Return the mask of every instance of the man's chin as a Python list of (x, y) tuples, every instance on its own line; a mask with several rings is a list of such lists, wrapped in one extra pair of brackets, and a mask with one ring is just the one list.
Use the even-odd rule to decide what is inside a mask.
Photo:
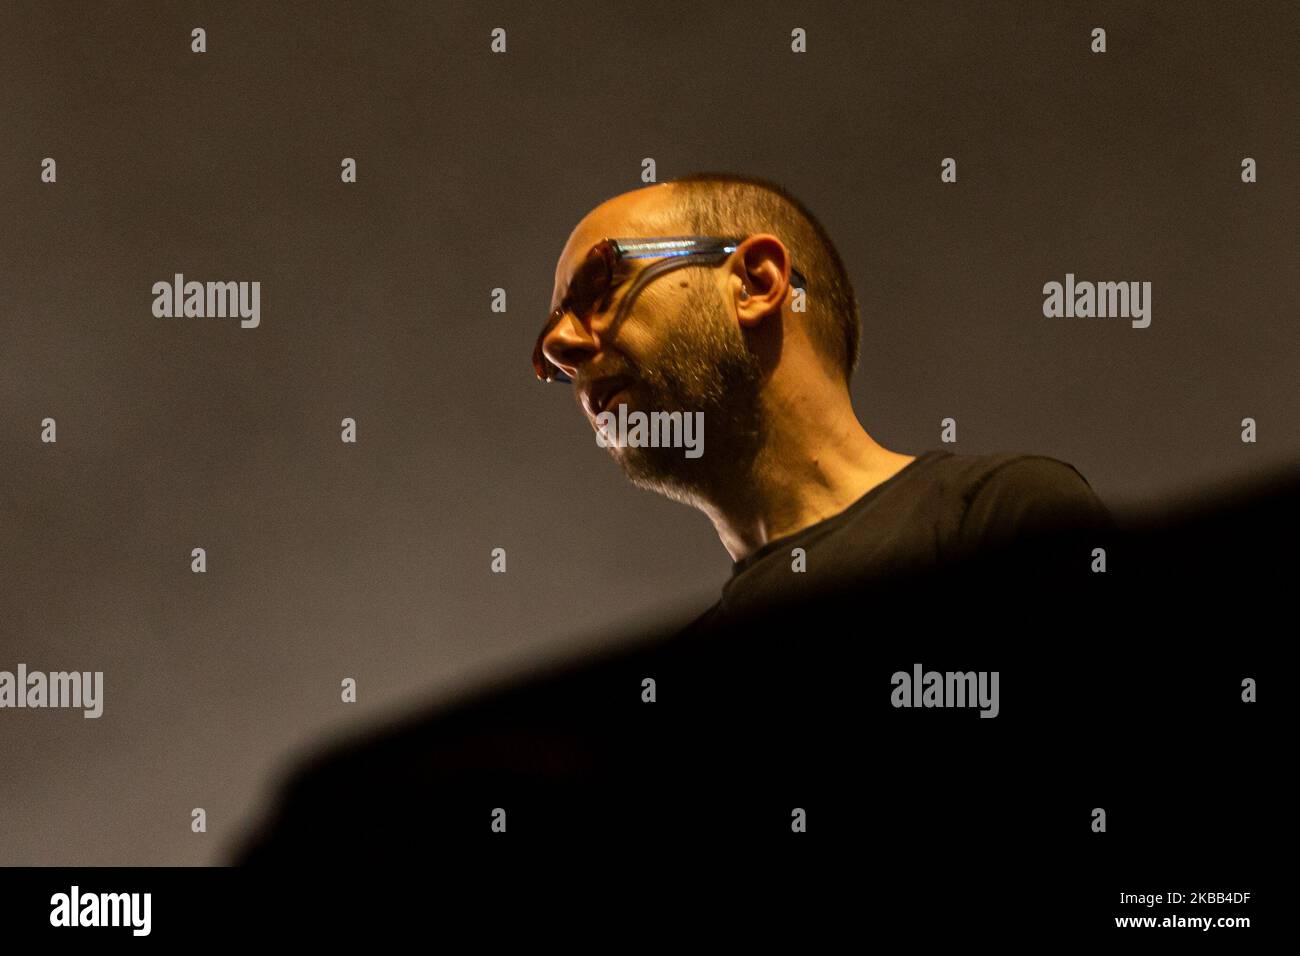
[[(680, 449), (635, 449), (610, 447), (609, 451), (630, 483), (637, 488), (653, 492), (678, 502), (695, 506), (702, 500), (705, 478), (701, 470), (690, 467), (700, 460), (685, 459)], [(678, 457), (674, 458), (647, 455), (645, 451), (663, 451), (670, 454), (675, 452)]]

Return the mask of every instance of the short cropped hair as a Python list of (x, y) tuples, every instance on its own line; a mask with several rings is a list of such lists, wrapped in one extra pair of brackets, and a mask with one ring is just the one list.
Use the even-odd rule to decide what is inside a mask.
[(778, 183), (752, 176), (728, 173), (699, 172), (669, 180), (683, 200), (679, 213), (693, 234), (742, 237), (766, 231), (778, 237), (786, 246), (795, 265), (807, 280), (808, 326), (813, 345), (848, 382), (859, 359), (860, 323), (858, 304), (847, 271), (829, 235), (808, 208)]

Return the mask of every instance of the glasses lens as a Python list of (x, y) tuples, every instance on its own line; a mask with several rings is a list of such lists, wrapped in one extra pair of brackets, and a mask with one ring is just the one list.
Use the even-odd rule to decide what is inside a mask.
[(550, 315), (536, 343), (533, 355), (534, 370), (538, 378), (566, 382), (572, 381), (546, 358), (542, 350), (545, 337), (560, 319), (565, 311), (569, 311), (585, 322), (596, 310), (604, 305), (612, 290), (616, 268), (616, 258), (612, 245), (607, 241), (602, 241), (595, 246), (575, 271), (560, 307)]
[(596, 246), (575, 272), (569, 287), (567, 297), (571, 311), (582, 320), (586, 320), (597, 307), (604, 302), (610, 290), (612, 279), (612, 250), (607, 243), (603, 242)]

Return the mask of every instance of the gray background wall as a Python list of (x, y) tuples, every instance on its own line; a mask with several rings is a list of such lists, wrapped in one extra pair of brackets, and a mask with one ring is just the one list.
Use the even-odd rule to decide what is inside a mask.
[[(0, 862), (15, 864), (197, 864), (220, 861), (295, 754), (408, 707), (707, 607), (729, 572), (729, 560), (702, 515), (631, 488), (593, 440), (567, 389), (534, 382), (527, 360), (550, 296), (555, 261), (572, 225), (600, 200), (637, 186), (642, 157), (654, 157), (661, 179), (700, 169), (730, 169), (780, 180), (822, 217), (850, 268), (864, 313), (863, 356), (853, 395), (866, 429), (888, 448), (912, 454), (938, 445), (941, 418), (959, 420), (959, 452), (1036, 451), (1074, 463), (1115, 510), (1170, 505), (1196, 490), (1246, 482), (1300, 457), (1296, 253), (1300, 17), (1294, 4), (1115, 3), (293, 4), (187, 3), (0, 5), (0, 554), (0, 669), (104, 670), (106, 713), (0, 710)], [(262, 326), (245, 331), (236, 320), (153, 318), (151, 285), (180, 271), (193, 280), (261, 280)], [(1042, 285), (1070, 272), (1082, 279), (1152, 281), (1153, 323), (1042, 317)], [(489, 574), (491, 548), (508, 549), (508, 574)], [(358, 445), (338, 441), (343, 416), (359, 421)], [(358, 679), (359, 703), (339, 702), (341, 677)], [(343, 156), (359, 160), (357, 185), (338, 181)], [(1108, 53), (1089, 52), (1091, 27), (1108, 29)], [(190, 833), (190, 808), (207, 809), (209, 833)], [(209, 573), (190, 573), (192, 547), (208, 549)], [(808, 30), (808, 54), (788, 51), (793, 26)], [(507, 28), (508, 54), (489, 53), (489, 32)], [(939, 183), (944, 156), (958, 159), (958, 184)], [(57, 445), (38, 441), (43, 417), (58, 419)], [(1256, 417), (1261, 441), (1242, 444), (1239, 422)], [(192, 27), (207, 28), (208, 53), (189, 52)], [(1259, 161), (1259, 183), (1240, 182), (1242, 157)], [(491, 288), (508, 290), (508, 314), (489, 311)], [(39, 182), (43, 157), (58, 160), (58, 184)]]

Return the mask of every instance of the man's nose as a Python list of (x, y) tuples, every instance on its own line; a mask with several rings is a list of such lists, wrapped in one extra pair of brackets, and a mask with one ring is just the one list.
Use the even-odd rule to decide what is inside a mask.
[(599, 343), (593, 334), (571, 313), (565, 313), (548, 332), (543, 340), (542, 350), (545, 358), (572, 379), (576, 378), (577, 369), (588, 360), (599, 348)]

